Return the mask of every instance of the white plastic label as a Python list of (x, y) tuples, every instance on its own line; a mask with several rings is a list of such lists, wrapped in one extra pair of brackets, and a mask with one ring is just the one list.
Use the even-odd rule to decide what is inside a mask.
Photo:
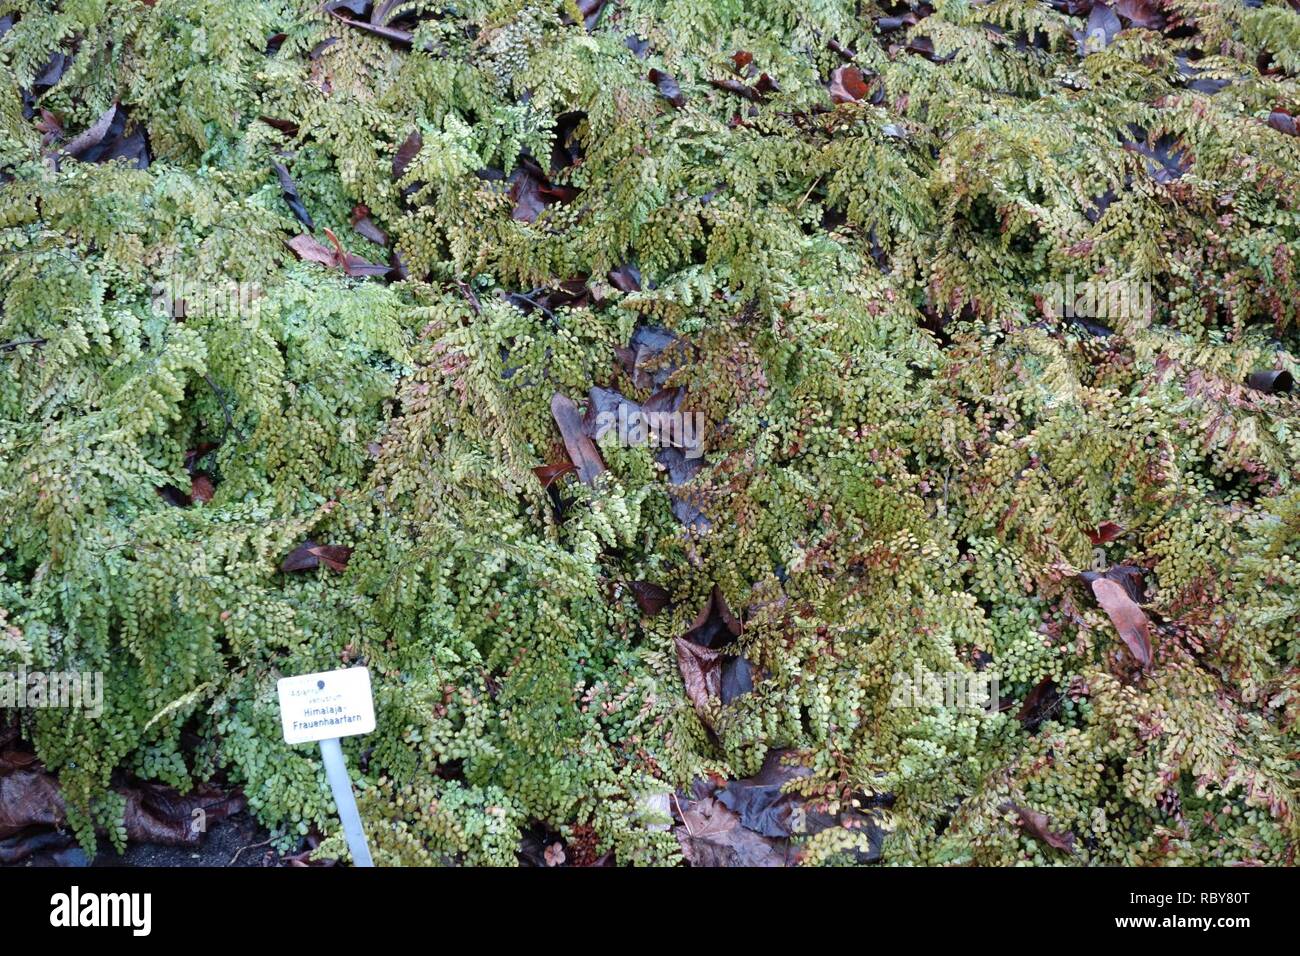
[(291, 744), (369, 733), (376, 727), (369, 674), (364, 666), (281, 678), (277, 685), (284, 740)]

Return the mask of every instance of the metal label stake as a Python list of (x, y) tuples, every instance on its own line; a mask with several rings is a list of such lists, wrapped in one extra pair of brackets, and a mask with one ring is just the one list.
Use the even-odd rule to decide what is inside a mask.
[(338, 811), (345, 838), (355, 866), (370, 867), (374, 865), (367, 843), (339, 738), (372, 732), (376, 728), (368, 669), (358, 667), (283, 678), (277, 682), (283, 733), (287, 743), (294, 744), (315, 741), (319, 743), (326, 774)]

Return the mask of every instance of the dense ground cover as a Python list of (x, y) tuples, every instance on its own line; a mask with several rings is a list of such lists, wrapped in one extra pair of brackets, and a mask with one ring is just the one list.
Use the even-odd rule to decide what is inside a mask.
[[(0, 667), (103, 672), (104, 712), (22, 709), (21, 730), (59, 782), (68, 820), (83, 841), (123, 839), (124, 780), (237, 785), (285, 849), (311, 830), (328, 836), (320, 855), (344, 854), (314, 750), (282, 743), (273, 686), (277, 676), (363, 663), (375, 679), (378, 731), (345, 742), (378, 862), (543, 862), (1291, 863), (1296, 848), (1300, 622), (1300, 402), (1288, 392), (1297, 367), (1300, 11), (1284, 0), (955, 0), (886, 5), (830, 0), (569, 1), (23, 0), (0, 3)], [(646, 406), (701, 422), (698, 444), (656, 449), (599, 424)], [(992, 706), (930, 692), (991, 685)]]

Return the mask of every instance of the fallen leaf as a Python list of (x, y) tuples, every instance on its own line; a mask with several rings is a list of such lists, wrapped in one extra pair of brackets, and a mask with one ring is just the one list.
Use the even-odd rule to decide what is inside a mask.
[(734, 78), (712, 78), (708, 80), (709, 84), (718, 89), (735, 94), (753, 102), (759, 102), (763, 101), (763, 95), (757, 90)]
[(1267, 123), (1269, 127), (1291, 136), (1296, 136), (1300, 135), (1295, 118), (1287, 112), (1279, 110), (1270, 111)]
[(625, 293), (641, 291), (641, 276), (638, 268), (630, 264), (625, 264), (610, 271), (608, 275), (609, 280), (614, 287)]
[(571, 461), (564, 461), (537, 467), (532, 470), (541, 482), (544, 489), (549, 487), (557, 479), (567, 473), (577, 471)]
[(1059, 707), (1062, 697), (1057, 691), (1055, 683), (1049, 678), (1045, 678), (1033, 687), (1026, 696), (1016, 717), (1027, 730), (1034, 730)]
[(315, 229), (314, 221), (301, 200), (295, 184), (285, 166), (278, 162), (273, 162), (272, 165), (279, 182), (283, 197), (296, 218), (309, 229)]
[(648, 617), (652, 617), (660, 613), (670, 602), (671, 596), (667, 589), (653, 583), (644, 581), (635, 581), (631, 585), (632, 592), (638, 606), (643, 614)]
[(381, 246), (388, 246), (388, 235), (376, 225), (370, 217), (370, 212), (367, 206), (359, 204), (353, 207), (350, 220), (355, 231), (364, 238)]
[(292, 138), (297, 136), (299, 131), (299, 125), (289, 120), (282, 119), (266, 116), (259, 116), (258, 120), (282, 133), (288, 137)]
[(1096, 527), (1085, 532), (1092, 544), (1097, 545), (1113, 541), (1123, 533), (1124, 529), (1114, 522), (1106, 521)]
[(310, 538), (292, 551), (281, 564), (281, 572), (292, 572), (317, 569), (322, 565), (336, 572), (341, 572), (345, 570), (350, 559), (353, 549), (347, 546), (329, 545), (321, 545)]
[(286, 242), (289, 247), (300, 259), (316, 262), (331, 268), (340, 268), (346, 275), (354, 277), (385, 276), (392, 270), (389, 265), (372, 263), (346, 251), (333, 232), (327, 227), (324, 231), (333, 244), (333, 248), (328, 247), (309, 235), (303, 233)]
[(115, 103), (99, 117), (93, 125), (65, 145), (62, 153), (83, 162), (106, 163), (118, 158), (123, 158), (133, 161), (136, 167), (142, 169), (149, 165), (149, 154), (143, 130), (137, 127), (130, 133), (126, 132), (127, 116), (126, 111)]
[(1123, 29), (1123, 25), (1114, 11), (1106, 3), (1098, 2), (1093, 5), (1085, 29), (1073, 31), (1078, 47), (1078, 54), (1085, 57), (1106, 48)]
[(708, 797), (693, 803), (682, 811), (683, 825), (673, 828), (687, 862), (694, 867), (784, 867), (787, 862), (788, 848), (784, 841), (773, 841), (741, 826), (739, 817), (714, 798)]
[(1124, 588), (1108, 578), (1100, 578), (1091, 582), (1093, 592), (1101, 606), (1107, 613), (1133, 657), (1144, 670), (1152, 661), (1152, 651), (1150, 639), (1150, 625), (1145, 613)]
[(786, 838), (834, 824), (834, 819), (823, 813), (810, 827), (806, 812), (795, 813), (802, 803), (801, 797), (784, 791), (785, 785), (795, 779), (809, 776), (812, 772), (807, 768), (787, 761), (790, 751), (773, 749), (768, 752), (759, 773), (752, 777), (732, 781), (717, 793), (717, 799), (739, 816), (743, 826), (765, 836)]
[(831, 74), (830, 92), (833, 102), (837, 104), (857, 102), (867, 97), (869, 90), (860, 70), (854, 66), (844, 66), (834, 69)]
[(394, 181), (400, 180), (410, 164), (422, 149), (422, 138), (420, 132), (417, 130), (412, 132), (400, 146), (394, 156), (392, 163), (392, 177)]
[(728, 655), (723, 661), (721, 677), (720, 696), (721, 702), (725, 705), (753, 690), (753, 667), (745, 657)]
[(1061, 834), (1050, 829), (1048, 817), (1040, 812), (1023, 808), (1013, 803), (1008, 805), (1019, 817), (1024, 828), (1032, 837), (1054, 848), (1073, 854), (1075, 835), (1071, 830)]
[(214, 485), (210, 476), (200, 472), (192, 476), (190, 497), (195, 501), (205, 503), (211, 501), (215, 491)]
[(577, 196), (578, 190), (573, 187), (553, 184), (535, 161), (527, 157), (522, 157), (519, 165), (510, 177), (511, 186), (508, 195), (513, 204), (511, 218), (531, 224), (548, 204), (567, 203)]
[(652, 68), (648, 74), (649, 81), (655, 85), (659, 92), (663, 96), (677, 109), (683, 108), (685, 104), (685, 98), (681, 92), (679, 85), (675, 77), (665, 72)]
[(582, 417), (573, 401), (557, 391), (552, 398), (551, 405), (552, 415), (560, 431), (566, 450), (577, 471), (580, 480), (589, 486), (606, 468), (594, 444), (584, 431)]
[(708, 601), (698, 614), (687, 631), (682, 635), (683, 639), (705, 647), (716, 648), (728, 643), (741, 634), (742, 626), (730, 609), (720, 588), (716, 584), (712, 590)]
[(706, 715), (712, 700), (719, 697), (721, 688), (721, 653), (679, 637), (675, 639), (679, 667), (687, 697), (691, 701), (699, 715), (707, 721)]
[(1165, 19), (1156, 0), (1117, 0), (1114, 9), (1118, 15), (1128, 20), (1132, 26), (1155, 30), (1162, 30), (1165, 25)]

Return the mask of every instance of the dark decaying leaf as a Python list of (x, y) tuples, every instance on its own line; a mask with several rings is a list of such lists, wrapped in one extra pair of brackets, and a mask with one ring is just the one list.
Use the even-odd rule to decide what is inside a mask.
[(624, 41), (624, 45), (639, 59), (645, 59), (649, 52), (649, 41), (633, 34), (629, 34)]
[(1300, 136), (1295, 117), (1283, 110), (1272, 110), (1269, 115), (1267, 125), (1274, 129), (1291, 136)]
[(293, 252), (301, 259), (318, 263), (331, 268), (340, 268), (347, 276), (358, 277), (377, 276), (382, 277), (388, 275), (391, 269), (389, 265), (372, 263), (346, 251), (333, 232), (327, 227), (324, 231), (333, 244), (333, 248), (327, 247), (310, 235), (304, 234), (295, 237), (286, 243)]
[(266, 116), (259, 116), (258, 120), (291, 138), (297, 136), (299, 131), (299, 125), (289, 120)]
[(551, 157), (551, 174), (580, 162), (583, 157), (583, 147), (578, 135), (578, 130), (587, 118), (586, 113), (579, 111), (564, 112), (556, 118)]
[(732, 54), (732, 60), (736, 71), (742, 74), (746, 72), (747, 68), (751, 67), (753, 62), (753, 55), (750, 51), (742, 50), (738, 50)]
[(372, 0), (327, 0), (321, 7), (322, 12), (333, 12), (346, 9), (358, 17), (366, 15), (372, 4)]
[(1110, 44), (1122, 29), (1123, 25), (1115, 11), (1106, 4), (1100, 2), (1093, 4), (1085, 29), (1073, 31), (1078, 45), (1079, 56), (1086, 56), (1104, 49)]
[(1247, 377), (1246, 384), (1252, 389), (1267, 393), (1290, 393), (1293, 387), (1293, 377), (1288, 370), (1266, 370), (1252, 373)]
[(422, 146), (422, 138), (420, 132), (416, 130), (409, 134), (395, 153), (392, 163), (392, 177), (395, 181), (401, 179), (407, 168), (421, 150)]
[(1151, 144), (1145, 131), (1140, 128), (1135, 128), (1136, 139), (1123, 141), (1124, 148), (1137, 153), (1146, 159), (1147, 172), (1157, 183), (1167, 184), (1181, 178), (1192, 166), (1192, 158), (1190, 153), (1173, 134), (1164, 134)]
[[(245, 807), (245, 802), (241, 795), (221, 792), (208, 785), (201, 786), (185, 795), (159, 784), (142, 784), (116, 790), (124, 801), (124, 824), (128, 841), (153, 844), (192, 846), (201, 843), (205, 829)], [(7, 841), (0, 850), (7, 862), (13, 862), (30, 852), (43, 849), (46, 842), (29, 832), (33, 828), (63, 828), (67, 825), (66, 806), (54, 776), (36, 766), (0, 774), (0, 840)], [(20, 834), (22, 839), (10, 840)]]
[(738, 656), (730, 655), (723, 659), (721, 679), (720, 694), (721, 701), (725, 705), (753, 690), (753, 667), (746, 658)]
[(46, 65), (34, 78), (31, 90), (32, 95), (38, 96), (52, 88), (60, 81), (72, 63), (72, 57), (60, 51), (55, 51)]
[(544, 489), (550, 487), (552, 483), (565, 474), (577, 471), (571, 461), (566, 460), (534, 468), (533, 472), (538, 478)]
[(708, 601), (700, 611), (686, 632), (682, 635), (684, 639), (696, 644), (712, 648), (719, 648), (741, 634), (742, 626), (729, 607), (720, 587), (714, 585)]
[(331, 36), (319, 42), (313, 46), (308, 55), (309, 60), (314, 61), (318, 60), (324, 53), (324, 52), (341, 41), (339, 37)]
[(1124, 528), (1112, 521), (1106, 521), (1094, 528), (1085, 531), (1092, 544), (1098, 545), (1110, 542), (1116, 539), (1124, 532)]
[(589, 32), (593, 31), (600, 19), (602, 12), (607, 4), (608, 0), (577, 0), (577, 7), (583, 19), (585, 29)]
[(1024, 808), (1012, 803), (1007, 806), (1017, 814), (1025, 831), (1037, 840), (1053, 848), (1073, 854), (1075, 836), (1072, 831), (1061, 833), (1052, 830), (1046, 815), (1040, 812)]
[(1114, 10), (1121, 17), (1129, 21), (1130, 25), (1140, 28), (1156, 30), (1162, 30), (1166, 23), (1158, 0), (1116, 0)]
[[(671, 486), (687, 483), (702, 467), (702, 459), (698, 457), (687, 457), (682, 450), (674, 447), (665, 447), (656, 452), (656, 461), (666, 469)], [(711, 529), (711, 523), (688, 494), (679, 494), (670, 492), (670, 504), (672, 512), (679, 522), (686, 527), (705, 532)]]
[(708, 82), (716, 88), (754, 102), (759, 102), (763, 101), (763, 95), (755, 88), (749, 86), (737, 79), (728, 77), (726, 78), (711, 78)]
[(1087, 571), (1080, 574), (1081, 579), (1090, 584), (1099, 579), (1107, 579), (1121, 586), (1133, 601), (1140, 604), (1146, 600), (1144, 574), (1141, 568), (1129, 565), (1115, 565), (1102, 573)]
[(367, 206), (359, 204), (353, 207), (350, 219), (353, 229), (364, 238), (381, 246), (388, 246), (388, 235), (376, 225), (370, 217), (370, 212)]
[(640, 406), (617, 391), (597, 386), (590, 389), (587, 410), (583, 420), (584, 432), (594, 440), (598, 440), (610, 429), (616, 427), (620, 409), (625, 407), (624, 415), (629, 422), (640, 410)]
[[(204, 830), (224, 818), (243, 809), (245, 802), (241, 796), (222, 793), (205, 785), (183, 796), (170, 788), (155, 784), (143, 784), (127, 792), (124, 821), (128, 839), (143, 843), (169, 845), (196, 845), (202, 841)], [(196, 825), (200, 819), (203, 827)], [(201, 810), (201, 818), (195, 814)]]
[(627, 349), (619, 352), (625, 370), (637, 388), (656, 389), (663, 388), (667, 381), (685, 361), (686, 344), (672, 333), (660, 327), (651, 325), (638, 325), (634, 330)]
[(682, 809), (682, 825), (673, 828), (687, 862), (693, 867), (786, 867), (790, 852), (786, 842), (767, 839), (741, 825), (739, 816), (712, 797), (705, 797)]
[(65, 810), (61, 794), (53, 776), (39, 769), (24, 769), (0, 775), (0, 839), (6, 839), (32, 826), (55, 827), (63, 824)]
[(1027, 730), (1034, 730), (1058, 709), (1062, 698), (1057, 689), (1055, 684), (1049, 677), (1034, 686), (1026, 696), (1016, 717)]
[(648, 74), (649, 81), (655, 85), (661, 95), (671, 103), (675, 108), (680, 109), (685, 106), (685, 98), (680, 89), (678, 82), (674, 76), (652, 67)]
[(102, 114), (91, 127), (66, 144), (63, 153), (82, 162), (106, 163), (118, 158), (127, 159), (140, 169), (147, 168), (150, 160), (144, 131), (138, 126), (127, 132), (127, 114), (123, 108), (116, 104)]
[(857, 102), (868, 97), (868, 87), (859, 69), (854, 66), (841, 66), (831, 72), (830, 92), (833, 102), (837, 104)]
[(710, 702), (720, 696), (722, 654), (680, 637), (675, 639), (679, 667), (687, 697), (691, 701), (699, 715), (707, 721)]
[(19, 834), (6, 839), (0, 839), (0, 865), (12, 865), (31, 858), (28, 865), (42, 865), (35, 858), (37, 854), (53, 853), (49, 858), (51, 866), (86, 866), (84, 854), (79, 848), (75, 848), (75, 852), (82, 855), (80, 859), (72, 859), (64, 855), (71, 846), (74, 838), (70, 831), (49, 829), (33, 831), (29, 829), (26, 833)]
[(641, 291), (641, 276), (638, 268), (634, 265), (629, 263), (618, 267), (610, 271), (608, 275), (609, 280), (614, 287), (625, 293)]
[(637, 581), (631, 583), (631, 588), (638, 607), (645, 616), (652, 617), (661, 612), (668, 604), (671, 598), (669, 591), (659, 585), (644, 581)]
[(1145, 613), (1122, 586), (1107, 578), (1099, 578), (1091, 582), (1092, 590), (1100, 605), (1107, 613), (1129, 651), (1140, 666), (1144, 669), (1150, 665), (1152, 658), (1149, 621)]
[(309, 539), (292, 551), (282, 562), (280, 571), (291, 572), (313, 570), (323, 566), (338, 573), (345, 570), (350, 559), (353, 549), (347, 546), (317, 544), (313, 539)]
[(273, 162), (272, 165), (278, 179), (283, 197), (297, 219), (309, 229), (315, 229), (314, 221), (301, 200), (295, 184), (285, 166), (278, 162)]
[(549, 204), (570, 202), (579, 192), (575, 187), (553, 184), (538, 164), (529, 157), (522, 157), (519, 165), (510, 177), (511, 187), (508, 194), (513, 204), (512, 218), (531, 224)]
[(787, 762), (788, 751), (771, 749), (766, 756), (760, 772), (752, 777), (733, 781), (717, 793), (717, 799), (726, 807), (739, 815), (741, 823), (744, 827), (765, 836), (787, 838), (791, 836), (821, 829), (836, 822), (828, 816), (794, 812), (800, 801), (797, 795), (783, 792), (784, 786), (794, 779), (809, 776), (811, 772), (807, 768)]
[(604, 464), (594, 444), (584, 431), (582, 417), (573, 401), (561, 393), (557, 392), (552, 396), (551, 409), (570, 459), (577, 470), (579, 478), (584, 484), (592, 484), (597, 476), (605, 470)]
[(1188, 89), (1210, 95), (1216, 94), (1234, 82), (1233, 79), (1208, 77), (1203, 76), (1206, 70), (1193, 66), (1187, 57), (1179, 54), (1176, 59), (1179, 74)]

